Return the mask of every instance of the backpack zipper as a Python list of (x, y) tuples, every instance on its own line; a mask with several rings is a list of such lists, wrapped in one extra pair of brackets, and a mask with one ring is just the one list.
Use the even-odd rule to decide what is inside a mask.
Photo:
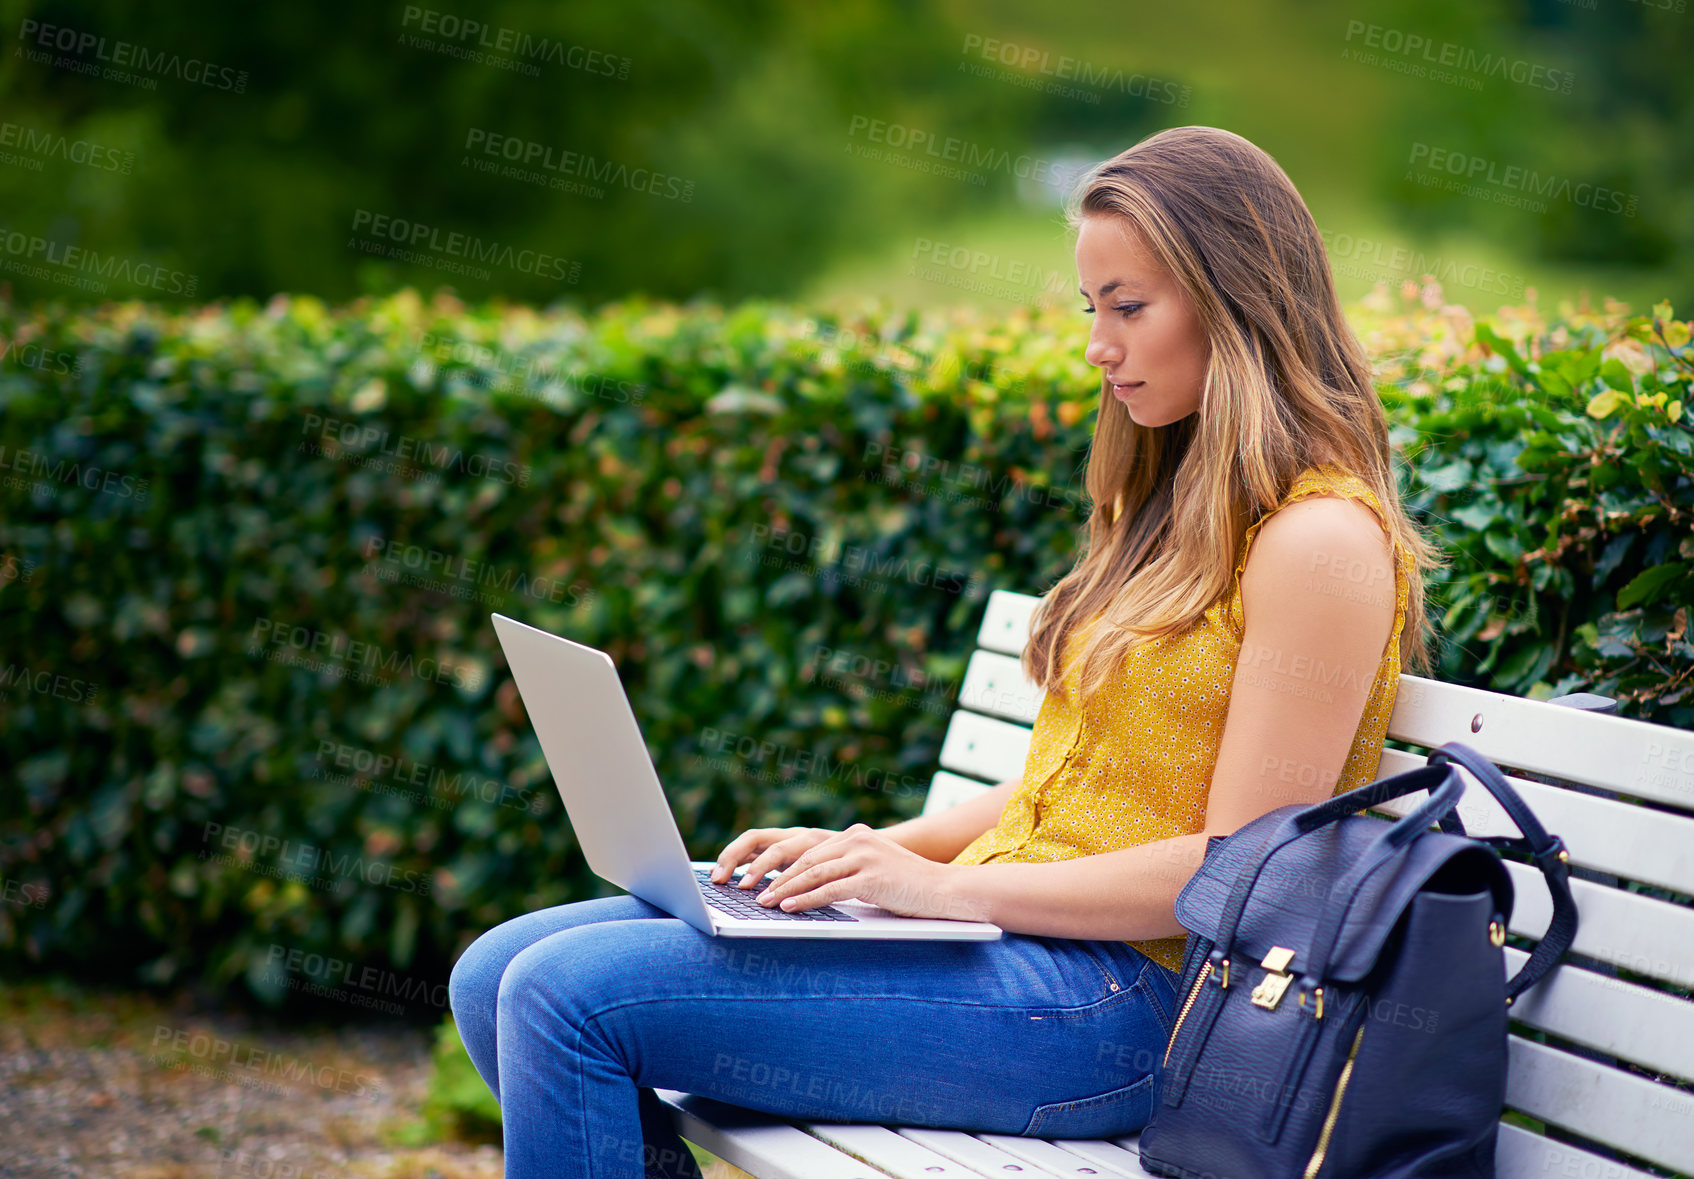
[(1315, 1149), (1304, 1170), (1303, 1179), (1313, 1179), (1321, 1169), (1334, 1127), (1338, 1119), (1342, 1098), (1350, 1077), (1365, 1025), (1361, 1021), (1345, 1062), (1337, 1078), (1330, 1105), (1323, 1122)]
[(1200, 988), (1212, 970), (1212, 962), (1208, 959), (1202, 966), (1176, 1019), (1162, 1064), (1168, 1065), (1169, 1057), (1177, 1035), (1184, 1020), (1195, 1003), (1200, 993)]

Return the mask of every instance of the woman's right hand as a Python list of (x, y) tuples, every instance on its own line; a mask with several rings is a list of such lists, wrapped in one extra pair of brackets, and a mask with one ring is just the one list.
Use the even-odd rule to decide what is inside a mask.
[(728, 883), (737, 868), (751, 860), (749, 868), (737, 886), (748, 890), (757, 882), (762, 882), (769, 870), (786, 868), (811, 848), (839, 833), (828, 829), (812, 827), (752, 828), (731, 841), (720, 854), (709, 877), (715, 882)]

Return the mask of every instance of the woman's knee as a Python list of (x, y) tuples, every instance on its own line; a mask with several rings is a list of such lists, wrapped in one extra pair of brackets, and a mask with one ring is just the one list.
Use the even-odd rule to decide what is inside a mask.
[(704, 964), (711, 939), (676, 919), (664, 921), (606, 921), (572, 927), (528, 946), (512, 957), (499, 981), (497, 1003), (502, 1026), (508, 1019), (530, 1025), (583, 1024), (595, 1016), (633, 1002), (647, 1002), (664, 989), (657, 980), (674, 978), (691, 963)]
[(490, 999), (501, 975), (513, 958), (530, 946), (558, 932), (584, 925), (654, 916), (666, 916), (662, 911), (633, 896), (624, 895), (576, 901), (520, 915), (488, 929), (474, 940), (454, 966), (450, 980), (450, 1003), (455, 987), (469, 999), (471, 992), (487, 991)]
[(500, 935), (503, 926), (496, 926), (479, 935), (462, 954), (451, 969), (448, 986), (449, 1004), (456, 1022), (461, 1025), (472, 1019), (491, 1018), (500, 978), (511, 955), (507, 939)]

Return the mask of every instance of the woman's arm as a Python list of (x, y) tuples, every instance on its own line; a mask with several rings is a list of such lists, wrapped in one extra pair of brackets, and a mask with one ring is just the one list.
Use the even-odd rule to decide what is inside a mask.
[[(856, 896), (909, 915), (988, 920), (1011, 932), (1083, 939), (1143, 940), (1183, 934), (1174, 914), (1174, 900), (1203, 858), (1207, 836), (1231, 833), (1268, 810), (1291, 803), (1314, 803), (1333, 794), (1391, 633), (1397, 601), (1387, 535), (1365, 505), (1323, 496), (1290, 504), (1267, 519), (1254, 540), (1241, 584), (1245, 631), (1201, 831), (1106, 853), (1053, 862), (958, 865), (930, 862), (880, 832), (858, 824), (803, 854), (771, 883), (764, 896), (792, 911)], [(983, 803), (971, 826), (987, 821), (987, 803)]]
[(1143, 940), (1183, 934), (1174, 914), (1174, 900), (1203, 858), (1208, 835), (1231, 833), (1260, 815), (1290, 803), (1312, 804), (1333, 795), (1391, 632), (1397, 601), (1387, 535), (1366, 506), (1325, 496), (1291, 504), (1267, 519), (1255, 539), (1242, 582), (1244, 637), (1201, 832), (1105, 853), (1055, 862), (949, 866), (941, 887), (958, 900), (958, 911), (1014, 932), (1087, 939)]
[(1021, 777), (994, 787), (969, 800), (942, 811), (914, 818), (880, 829), (881, 834), (928, 860), (947, 863), (972, 842), (997, 824), (1007, 801), (1021, 783)]

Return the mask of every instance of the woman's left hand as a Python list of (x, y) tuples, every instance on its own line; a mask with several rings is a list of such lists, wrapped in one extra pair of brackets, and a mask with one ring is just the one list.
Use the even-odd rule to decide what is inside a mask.
[(967, 903), (947, 889), (959, 867), (926, 859), (864, 823), (855, 823), (805, 851), (761, 892), (758, 900), (769, 907), (779, 906), (785, 911), (803, 911), (854, 897), (901, 916), (973, 920)]

